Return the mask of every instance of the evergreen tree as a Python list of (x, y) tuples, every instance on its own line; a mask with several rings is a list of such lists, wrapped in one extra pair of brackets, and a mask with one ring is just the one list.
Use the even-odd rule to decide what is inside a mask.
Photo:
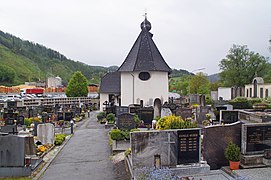
[(66, 92), (67, 97), (87, 97), (88, 93), (88, 90), (87, 85), (88, 85), (86, 77), (79, 71), (76, 71), (71, 78), (69, 82), (67, 87)]

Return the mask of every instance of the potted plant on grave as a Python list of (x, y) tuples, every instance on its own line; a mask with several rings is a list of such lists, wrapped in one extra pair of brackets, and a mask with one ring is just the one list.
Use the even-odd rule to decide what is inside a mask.
[(229, 160), (230, 165), (230, 169), (233, 170), (237, 170), (239, 169), (240, 161), (240, 147), (232, 142), (233, 141), (230, 141), (227, 146), (224, 152), (225, 154), (226, 159)]

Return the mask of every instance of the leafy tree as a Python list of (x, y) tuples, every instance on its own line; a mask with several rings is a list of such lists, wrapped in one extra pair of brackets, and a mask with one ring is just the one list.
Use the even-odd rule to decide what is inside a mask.
[(87, 85), (88, 85), (86, 77), (79, 71), (76, 71), (71, 78), (68, 84), (66, 91), (66, 95), (69, 97), (87, 97), (88, 93), (88, 90)]
[(1, 84), (10, 84), (14, 82), (16, 75), (16, 73), (13, 68), (9, 67), (10, 66), (2, 65), (0, 63), (0, 80)]
[(246, 47), (248, 46), (233, 45), (225, 59), (221, 59), (219, 66), (222, 71), (220, 74), (221, 80), (225, 86), (243, 86), (246, 84), (251, 83), (254, 77), (257, 76), (262, 76), (266, 73), (267, 67), (267, 61), (264, 57), (257, 53), (255, 53), (251, 51)]
[(189, 90), (190, 94), (209, 94), (210, 90), (210, 82), (207, 77), (204, 73), (200, 72), (200, 73), (195, 74), (197, 75), (192, 76), (189, 82)]

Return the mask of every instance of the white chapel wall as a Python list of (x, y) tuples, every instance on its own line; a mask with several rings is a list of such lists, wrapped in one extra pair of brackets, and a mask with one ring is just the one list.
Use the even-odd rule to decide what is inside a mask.
[[(136, 103), (138, 99), (143, 100), (145, 106), (148, 105), (153, 105), (154, 100), (157, 98), (161, 99), (162, 103), (166, 101), (168, 101), (168, 72), (157, 72), (153, 71), (151, 72), (150, 73), (151, 77), (148, 81), (143, 81), (138, 78), (139, 72), (122, 72), (121, 75), (121, 102), (122, 106), (127, 106), (131, 104)], [(150, 103), (150, 99), (152, 99), (152, 103)]]

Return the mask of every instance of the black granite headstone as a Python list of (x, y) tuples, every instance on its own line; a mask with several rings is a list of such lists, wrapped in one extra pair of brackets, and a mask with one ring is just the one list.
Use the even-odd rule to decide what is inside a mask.
[(238, 121), (239, 119), (238, 114), (240, 113), (237, 111), (232, 111), (224, 110), (219, 111), (221, 112), (221, 120), (224, 124), (228, 124), (233, 123)]
[(138, 110), (137, 111), (137, 112), (139, 119), (144, 121), (144, 124), (149, 125), (153, 124), (152, 123), (152, 121), (154, 117), (153, 118), (154, 114), (154, 109), (151, 107), (145, 107), (147, 108), (142, 108)]
[(246, 152), (260, 151), (264, 151), (266, 149), (271, 149), (271, 125), (267, 126), (263, 126), (247, 127), (247, 137), (246, 148)]
[(177, 148), (178, 156), (178, 164), (182, 164), (197, 163), (200, 161), (200, 130), (198, 129), (196, 130), (181, 130), (177, 132), (178, 134), (178, 144)]
[(8, 117), (6, 118), (5, 119), (5, 125), (14, 125), (14, 120), (16, 120), (12, 117)]
[(57, 117), (58, 122), (60, 120), (64, 120), (63, 112), (58, 112)]
[(73, 117), (73, 113), (71, 112), (65, 112), (65, 116), (64, 120), (67, 121), (71, 121)]
[(124, 129), (128, 130), (133, 129), (135, 128), (134, 115), (133, 115), (129, 113), (123, 113), (119, 115), (117, 119), (117, 127), (120, 129)]

